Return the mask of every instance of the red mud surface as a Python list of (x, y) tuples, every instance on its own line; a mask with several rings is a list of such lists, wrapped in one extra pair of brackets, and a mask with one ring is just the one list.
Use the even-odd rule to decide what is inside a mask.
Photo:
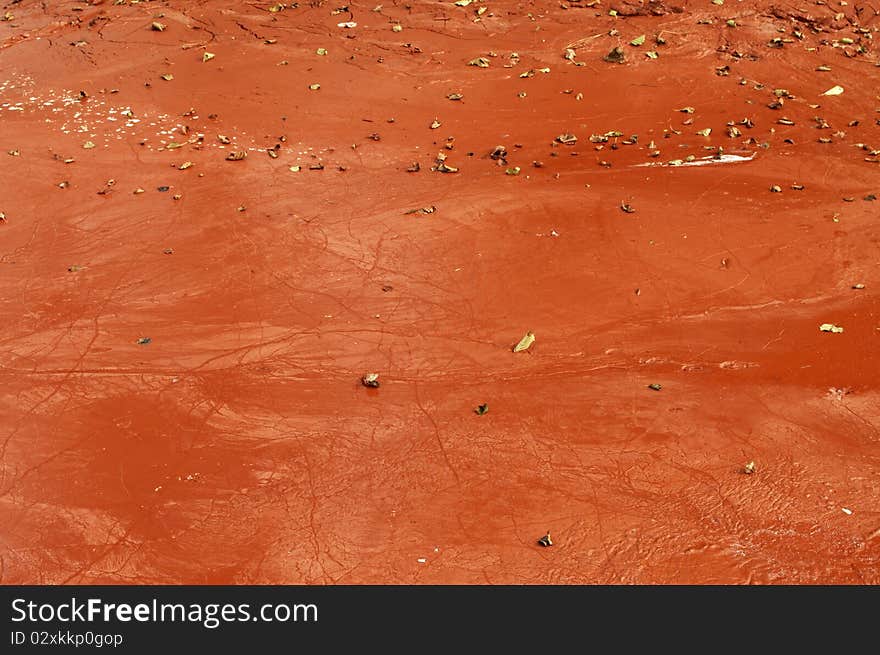
[[(0, 583), (863, 583), (880, 584), (880, 269), (879, 99), (878, 2), (500, 2), (357, 2), (347, 12), (321, 0), (269, 11), (270, 1), (24, 2), (4, 4), (0, 26), (0, 339)], [(511, 352), (527, 330), (537, 337), (530, 349)], [(623, 64), (602, 60), (615, 45), (625, 52)], [(359, 383), (369, 371), (381, 375), (377, 390)], [(436, 171), (438, 151), (457, 172)], [(536, 544), (550, 529), (553, 547)]]

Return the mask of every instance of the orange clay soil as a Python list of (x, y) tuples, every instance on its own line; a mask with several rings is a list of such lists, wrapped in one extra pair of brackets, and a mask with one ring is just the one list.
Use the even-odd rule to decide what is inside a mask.
[[(5, 4), (0, 34), (0, 290), (3, 330), (0, 357), (0, 569), (3, 583), (880, 583), (880, 261), (879, 67), (878, 2), (597, 1), (356, 3), (343, 10), (324, 2), (62, 2)], [(528, 330), (537, 338), (529, 350), (511, 352)], [(380, 388), (364, 388), (360, 376), (378, 372)], [(602, 59), (619, 45), (623, 64)], [(536, 543), (549, 529), (553, 547)]]

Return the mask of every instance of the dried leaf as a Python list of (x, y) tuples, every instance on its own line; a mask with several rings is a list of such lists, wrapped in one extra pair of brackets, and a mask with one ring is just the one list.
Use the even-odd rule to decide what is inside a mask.
[(425, 215), (430, 214), (436, 212), (436, 206), (429, 206), (427, 207), (418, 208), (406, 211), (404, 215), (421, 214)]
[(630, 45), (635, 46), (640, 46), (645, 43), (646, 36), (647, 35), (643, 34), (639, 36), (630, 41)]
[(607, 54), (603, 58), (603, 60), (609, 63), (616, 63), (621, 64), (625, 62), (625, 54), (623, 50), (618, 46), (616, 46)]
[(532, 331), (528, 331), (522, 338), (513, 348), (513, 353), (524, 351), (528, 349), (535, 341), (535, 336)]

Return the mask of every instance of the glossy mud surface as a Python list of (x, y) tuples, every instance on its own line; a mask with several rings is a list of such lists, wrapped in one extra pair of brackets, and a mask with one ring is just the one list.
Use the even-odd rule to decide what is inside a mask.
[[(268, 12), (271, 2), (61, 2), (5, 4), (0, 30), (0, 300), (0, 582), (8, 583), (880, 583), (880, 268), (880, 163), (877, 2), (471, 2), (353, 3), (347, 13), (320, 1)], [(528, 351), (511, 352), (527, 330), (537, 338)], [(617, 45), (625, 52), (622, 65), (602, 60)], [(359, 383), (368, 372), (379, 373), (379, 389)], [(439, 152), (456, 172), (437, 172)], [(536, 544), (549, 529), (553, 547)]]

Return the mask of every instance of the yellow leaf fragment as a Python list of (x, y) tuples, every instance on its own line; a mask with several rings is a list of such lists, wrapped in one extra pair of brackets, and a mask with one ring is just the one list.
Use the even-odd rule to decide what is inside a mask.
[(513, 347), (513, 352), (519, 352), (527, 350), (535, 341), (535, 335), (530, 331)]

